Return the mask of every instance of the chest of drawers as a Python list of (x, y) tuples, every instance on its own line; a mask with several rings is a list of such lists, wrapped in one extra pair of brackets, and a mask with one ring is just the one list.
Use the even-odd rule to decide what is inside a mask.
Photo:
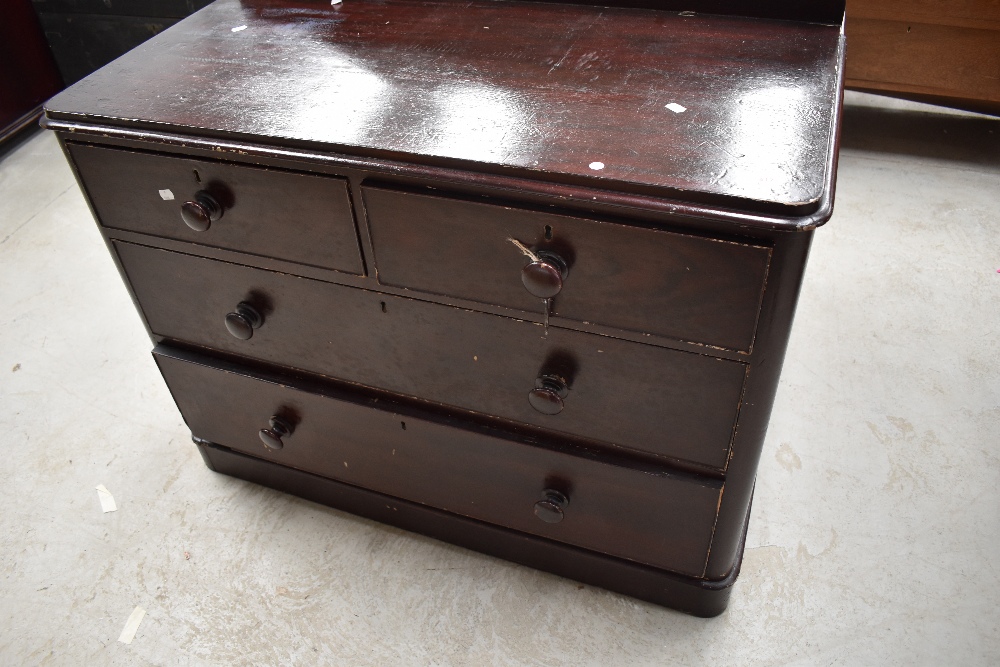
[(791, 16), (772, 4), (751, 18), (717, 2), (709, 16), (662, 5), (648, 8), (492, 1), (358, 0), (337, 5), (301, 0), (220, 0), (49, 101), (44, 123), (58, 134), (152, 341), (154, 358), (209, 467), (388, 523), (696, 614), (713, 615), (724, 610), (739, 568), (755, 475), (813, 230), (831, 215), (843, 50), (838, 3), (818, 3)]

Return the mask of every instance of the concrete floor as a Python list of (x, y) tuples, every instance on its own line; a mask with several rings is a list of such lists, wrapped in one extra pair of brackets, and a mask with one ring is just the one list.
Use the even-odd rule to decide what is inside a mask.
[[(10, 504), (0, 517), (0, 665), (34, 665), (984, 665), (1000, 663), (1000, 169), (1000, 120), (925, 113), (926, 108), (852, 94), (845, 116), (836, 215), (817, 235), (760, 471), (743, 571), (727, 614), (705, 621), (389, 528), (211, 472), (205, 468), (151, 360), (149, 343), (53, 136), (39, 132), (5, 151), (0, 161), (0, 468)], [(116, 640), (136, 605), (148, 611), (130, 646)], [(119, 504), (116, 513), (102, 513), (95, 488), (105, 484)]]

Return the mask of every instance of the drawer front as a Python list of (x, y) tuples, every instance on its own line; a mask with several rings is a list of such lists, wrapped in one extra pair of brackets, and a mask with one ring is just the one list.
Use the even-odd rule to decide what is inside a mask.
[[(364, 272), (354, 217), (345, 179), (69, 143), (68, 148), (101, 224), (105, 227), (126, 230), (285, 260), (355, 274)], [(188, 226), (180, 213), (185, 202), (197, 201), (199, 193), (208, 193), (222, 208), (222, 215), (201, 232)]]
[(600, 221), (372, 187), (362, 187), (372, 237), (378, 278), (384, 284), (537, 312), (542, 310), (541, 300), (527, 292), (522, 281), (522, 268), (531, 260), (509, 240), (514, 238), (530, 249), (555, 252), (568, 266), (562, 289), (552, 300), (552, 313), (556, 316), (747, 352), (752, 346), (770, 255), (768, 248)]
[[(690, 575), (703, 575), (721, 492), (721, 481), (641, 471), (525, 444), (381, 408), (382, 404), (338, 394), (326, 395), (304, 391), (280, 379), (246, 375), (236, 367), (216, 368), (191, 355), (175, 354), (162, 347), (154, 354), (182, 415), (196, 437), (279, 463), (397, 497), (517, 530)], [(545, 489), (555, 489), (569, 498), (560, 522), (548, 523), (535, 516), (535, 504), (544, 498)], [(266, 449), (258, 435), (274, 415), (287, 420), (293, 428), (278, 450)]]
[[(726, 465), (745, 374), (741, 363), (552, 327), (546, 332), (541, 325), (160, 250), (118, 241), (114, 244), (152, 332), (160, 336), (292, 367), (428, 401), (658, 455), (696, 462), (720, 469)], [(527, 398), (541, 375), (565, 377), (569, 385), (562, 412), (552, 415), (537, 412)], [(228, 333), (224, 320), (242, 302), (253, 304), (264, 320), (249, 340), (239, 340)]]

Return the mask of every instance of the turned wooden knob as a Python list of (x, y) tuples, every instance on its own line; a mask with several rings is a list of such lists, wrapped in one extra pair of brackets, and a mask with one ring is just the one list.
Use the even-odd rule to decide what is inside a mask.
[(569, 503), (569, 498), (564, 494), (556, 490), (550, 489), (543, 490), (543, 498), (534, 504), (534, 513), (538, 518), (547, 523), (558, 523), (562, 521), (564, 517), (564, 511)]
[(564, 399), (568, 394), (568, 387), (566, 382), (563, 378), (552, 375), (543, 375), (536, 379), (535, 388), (529, 392), (528, 399), (531, 406), (540, 413), (548, 415), (557, 415), (564, 407)]
[(534, 254), (539, 258), (522, 267), (522, 281), (527, 291), (534, 296), (543, 299), (548, 299), (557, 295), (561, 290), (568, 272), (566, 263), (557, 254), (547, 251), (539, 251)]
[(226, 327), (231, 334), (238, 339), (243, 340), (247, 340), (252, 337), (254, 329), (259, 328), (263, 322), (263, 319), (259, 312), (251, 305), (245, 302), (241, 302), (237, 306), (236, 310), (227, 314), (225, 318), (225, 323)]
[(211, 195), (205, 191), (198, 191), (192, 200), (186, 201), (181, 205), (181, 216), (186, 225), (194, 231), (205, 231), (223, 215), (223, 206)]
[(277, 416), (272, 416), (269, 421), (269, 428), (259, 430), (259, 436), (265, 447), (271, 450), (280, 450), (284, 445), (282, 438), (292, 435), (293, 427), (289, 422)]

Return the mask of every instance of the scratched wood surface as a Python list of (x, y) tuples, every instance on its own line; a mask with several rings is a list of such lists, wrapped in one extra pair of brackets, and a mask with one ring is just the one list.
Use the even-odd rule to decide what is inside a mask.
[(48, 102), (49, 117), (287, 144), (428, 164), (451, 166), (658, 195), (780, 214), (807, 215), (819, 208), (832, 162), (829, 139), (836, 110), (837, 72), (842, 40), (837, 26), (635, 9), (475, 0), (469, 3), (421, 0), (348, 0), (337, 6), (306, 0), (220, 0)]

